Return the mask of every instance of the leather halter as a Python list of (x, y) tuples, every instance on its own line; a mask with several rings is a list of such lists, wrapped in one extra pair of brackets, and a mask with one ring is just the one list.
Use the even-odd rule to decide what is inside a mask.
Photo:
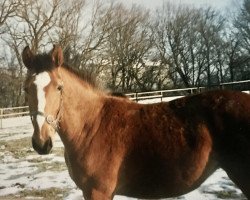
[(61, 118), (62, 114), (62, 104), (63, 98), (62, 100), (62, 95), (63, 87), (60, 91), (60, 102), (58, 111), (56, 115), (56, 118), (54, 118), (54, 116), (50, 114), (47, 114), (43, 112), (38, 110), (39, 111), (30, 111), (30, 113), (29, 113), (31, 117), (35, 117), (34, 118), (38, 116), (38, 115), (44, 117), (47, 124), (51, 125), (57, 132), (59, 127), (59, 122)]

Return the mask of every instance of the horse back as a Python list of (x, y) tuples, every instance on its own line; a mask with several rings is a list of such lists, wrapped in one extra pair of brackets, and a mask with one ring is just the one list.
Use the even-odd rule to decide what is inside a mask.
[(208, 128), (215, 143), (227, 140), (232, 140), (232, 144), (235, 139), (244, 138), (245, 142), (250, 142), (250, 95), (241, 92), (233, 91), (227, 91), (220, 90), (216, 91), (212, 91), (180, 99), (170, 102), (169, 106), (179, 118), (187, 120), (189, 124), (206, 123)]

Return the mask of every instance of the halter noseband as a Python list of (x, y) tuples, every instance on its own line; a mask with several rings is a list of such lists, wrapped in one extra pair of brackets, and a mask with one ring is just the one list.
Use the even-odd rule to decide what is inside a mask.
[(44, 117), (47, 124), (48, 123), (50, 125), (57, 131), (59, 127), (59, 124), (58, 124), (60, 120), (62, 111), (62, 90), (61, 88), (60, 95), (60, 100), (59, 109), (57, 113), (56, 118), (53, 117), (53, 115), (44, 113), (45, 112), (37, 111), (30, 111), (30, 113), (29, 113), (31, 117), (37, 117), (38, 115)]

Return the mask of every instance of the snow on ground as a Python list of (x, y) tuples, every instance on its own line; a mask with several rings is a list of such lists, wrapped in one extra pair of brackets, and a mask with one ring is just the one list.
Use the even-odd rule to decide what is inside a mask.
[[(59, 137), (56, 137), (54, 148), (55, 150), (50, 155), (39, 155), (32, 149), (30, 140), (33, 129), (29, 118), (29, 116), (16, 118), (3, 119), (3, 127), (0, 131), (0, 199), (53, 199), (76, 200), (82, 199), (82, 192), (76, 187), (74, 183), (70, 178), (64, 161), (63, 152), (63, 146)], [(204, 200), (227, 199), (245, 199), (241, 192), (230, 180), (225, 172), (221, 169), (219, 169), (211, 176), (196, 190), (180, 197), (170, 199), (193, 200)], [(52, 187), (57, 189), (55, 197), (40, 197), (33, 191), (42, 191), (49, 192)], [(116, 195), (115, 200), (134, 200), (130, 198)], [(148, 100), (143, 103), (155, 102), (155, 100)], [(19, 145), (18, 141), (24, 142)], [(14, 150), (16, 146), (17, 151)]]

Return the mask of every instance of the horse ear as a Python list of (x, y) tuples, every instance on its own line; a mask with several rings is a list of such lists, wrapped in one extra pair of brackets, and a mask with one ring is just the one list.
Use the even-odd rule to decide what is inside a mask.
[(63, 60), (63, 52), (61, 47), (57, 45), (54, 45), (51, 53), (52, 57), (52, 60), (55, 66), (58, 67), (62, 65), (64, 61)]
[(22, 59), (24, 64), (27, 68), (28, 69), (30, 70), (32, 67), (32, 63), (34, 56), (34, 55), (30, 49), (29, 46), (26, 46), (23, 51), (22, 54)]

